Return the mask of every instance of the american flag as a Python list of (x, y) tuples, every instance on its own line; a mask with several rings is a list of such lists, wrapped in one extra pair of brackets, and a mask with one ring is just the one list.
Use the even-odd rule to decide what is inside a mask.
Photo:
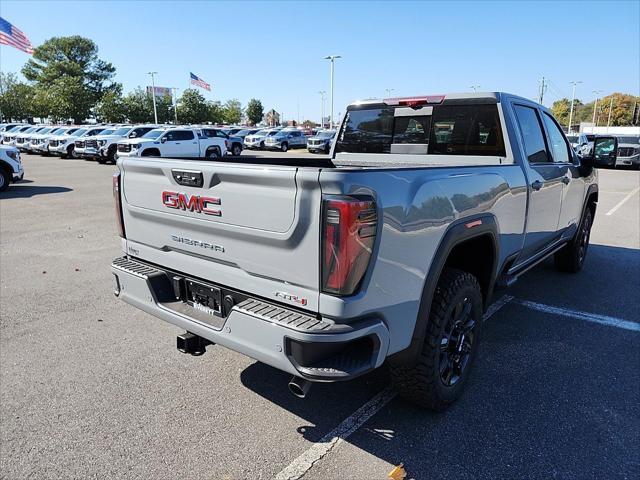
[(18, 29), (7, 21), (0, 17), (0, 44), (12, 46), (28, 54), (33, 54), (33, 46), (23, 32)]
[(190, 73), (190, 83), (198, 86), (208, 91), (212, 90), (211, 89), (211, 85), (206, 82), (202, 79), (192, 73)]

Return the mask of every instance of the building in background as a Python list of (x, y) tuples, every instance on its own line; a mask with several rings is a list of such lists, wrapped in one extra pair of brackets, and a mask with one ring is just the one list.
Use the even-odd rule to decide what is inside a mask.
[(280, 125), (280, 114), (276, 111), (273, 109), (269, 109), (264, 116), (263, 121), (266, 125), (271, 126), (271, 127)]

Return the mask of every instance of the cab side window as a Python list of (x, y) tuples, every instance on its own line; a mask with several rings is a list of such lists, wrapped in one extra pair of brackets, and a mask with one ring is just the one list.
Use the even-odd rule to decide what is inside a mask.
[(548, 132), (551, 145), (552, 156), (555, 163), (566, 163), (570, 162), (569, 147), (562, 132), (552, 117), (544, 112), (543, 117), (546, 128)]
[(514, 105), (514, 109), (516, 116), (523, 138), (526, 155), (529, 163), (543, 163), (551, 161), (548, 154), (540, 120), (535, 109), (521, 105)]
[(173, 131), (169, 131), (166, 136), (168, 141), (179, 141), (190, 140), (194, 139), (194, 135), (192, 131), (180, 130)]

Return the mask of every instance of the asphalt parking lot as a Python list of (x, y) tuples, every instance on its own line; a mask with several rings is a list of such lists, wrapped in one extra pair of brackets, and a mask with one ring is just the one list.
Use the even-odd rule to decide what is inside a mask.
[(113, 298), (110, 261), (121, 253), (114, 220), (110, 178), (115, 167), (91, 162), (24, 155), (25, 179), (0, 196), (0, 416), (0, 477), (8, 479), (39, 478), (79, 478), (234, 479), (239, 478), (385, 479), (392, 467), (403, 462), (410, 479), (543, 478), (640, 479), (640, 171), (600, 171), (600, 199), (585, 269), (578, 275), (559, 274), (549, 260), (528, 273), (515, 286), (495, 296), (500, 303), (487, 320), (481, 354), (469, 387), (461, 400), (442, 415), (423, 411), (394, 396), (382, 369), (350, 383), (314, 386), (306, 400), (295, 399), (287, 390), (288, 375), (223, 348), (212, 346), (203, 357), (190, 357), (175, 351), (175, 336), (182, 331)]

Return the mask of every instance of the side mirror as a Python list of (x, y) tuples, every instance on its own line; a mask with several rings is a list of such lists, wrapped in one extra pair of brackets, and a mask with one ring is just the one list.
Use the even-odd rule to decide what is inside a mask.
[(165, 143), (167, 141), (167, 137), (165, 137), (167, 136), (163, 137), (160, 139), (161, 143)]
[(130, 134), (129, 134), (128, 138), (135, 138), (137, 137), (137, 133), (133, 132)]
[(293, 138), (293, 136), (294, 135), (290, 134), (288, 136), (289, 139)]
[(615, 166), (617, 157), (618, 143), (618, 139), (612, 136), (610, 137), (597, 137), (594, 142), (593, 151), (593, 165), (596, 167), (600, 167)]

